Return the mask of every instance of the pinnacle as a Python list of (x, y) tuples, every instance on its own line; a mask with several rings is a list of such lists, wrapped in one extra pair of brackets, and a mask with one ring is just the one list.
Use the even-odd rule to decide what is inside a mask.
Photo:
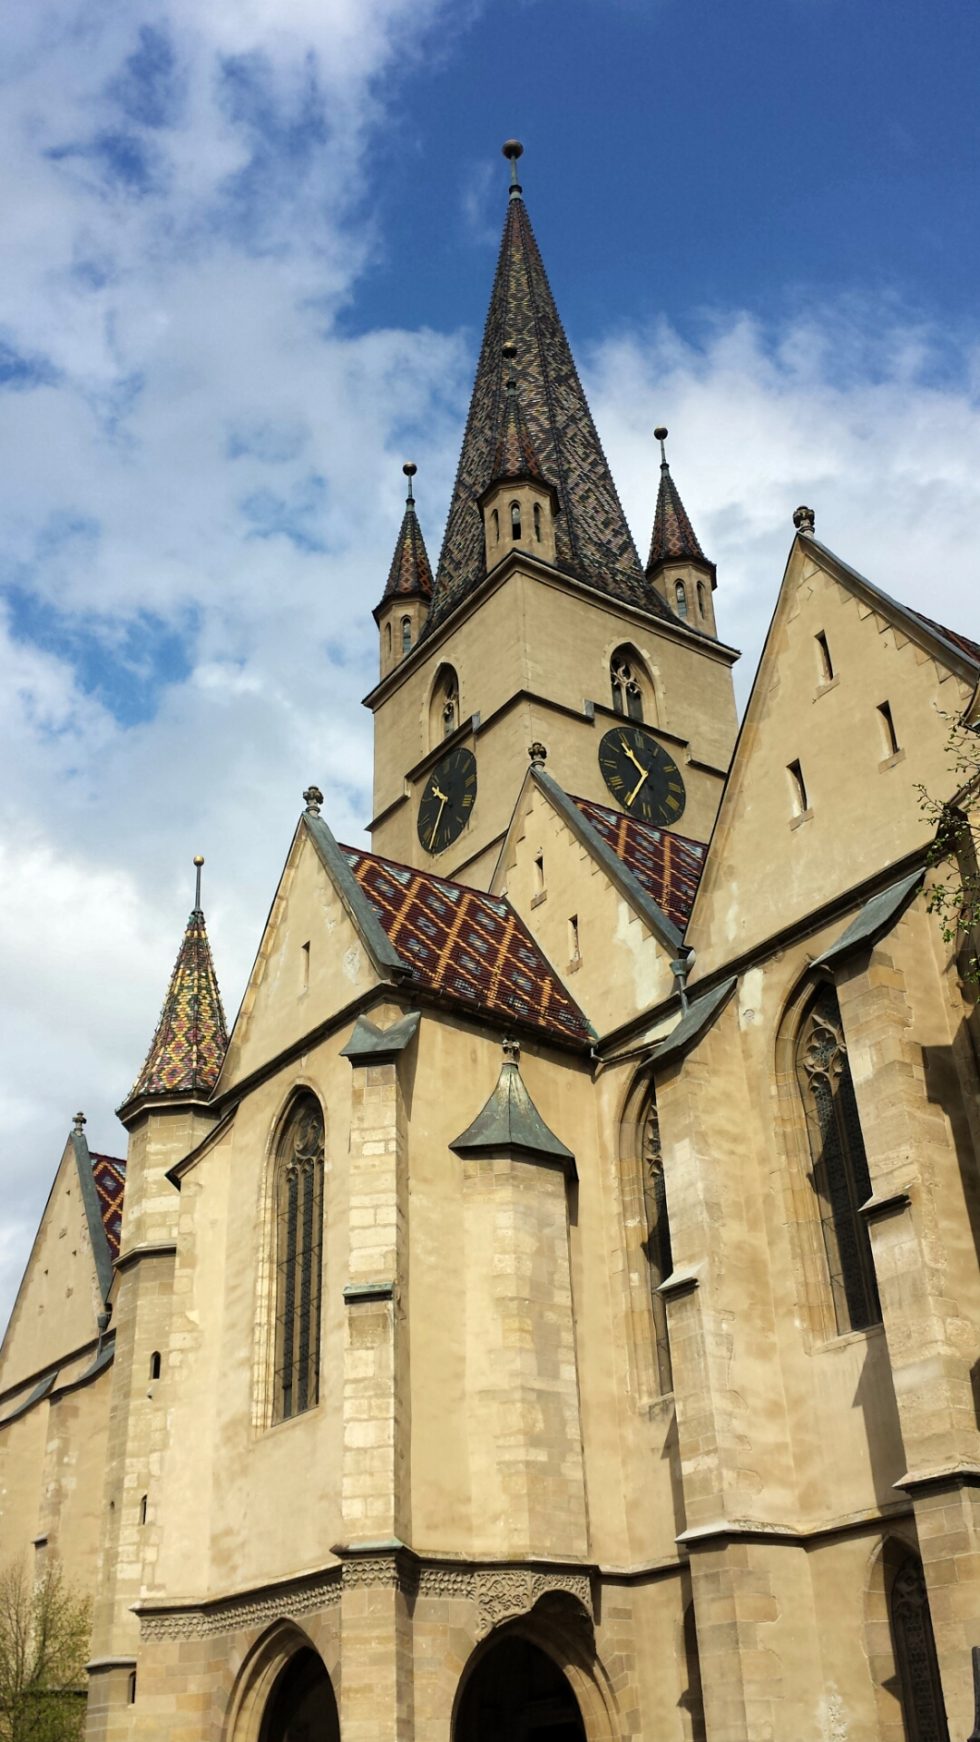
[(376, 620), (383, 605), (391, 599), (420, 597), (427, 602), (432, 597), (433, 585), (431, 568), (416, 510), (411, 481), (416, 469), (410, 461), (403, 469), (409, 480), (409, 493), (385, 588), (380, 602), (374, 612)]
[(203, 912), (198, 905), (190, 912), (159, 1021), (141, 1072), (122, 1110), (139, 1097), (208, 1097), (216, 1084), (227, 1047), (227, 1029)]
[(661, 466), (661, 475), (649, 556), (646, 569), (648, 577), (663, 561), (686, 560), (708, 563), (664, 457)]
[(508, 382), (503, 404), (503, 411), (489, 480), (489, 484), (529, 478), (544, 483), (545, 479), (521, 409), (516, 380), (512, 377)]

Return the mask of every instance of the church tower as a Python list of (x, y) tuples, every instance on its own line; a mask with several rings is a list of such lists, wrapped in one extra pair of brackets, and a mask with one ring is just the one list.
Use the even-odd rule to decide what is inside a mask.
[[(507, 214), (446, 531), (434, 580), (429, 570), (411, 491), (387, 586), (375, 614), (381, 638), (380, 681), (365, 700), (376, 720), (372, 848), (386, 857), (488, 886), (533, 742), (547, 746), (550, 769), (565, 790), (707, 840), (737, 727), (730, 670), (738, 654), (717, 637), (711, 596), (714, 580), (664, 464), (651, 563), (644, 575), (588, 406), (533, 233), (517, 174), (521, 144), (510, 140), (503, 150), (512, 167)], [(678, 526), (684, 531), (678, 555), (670, 541)]]

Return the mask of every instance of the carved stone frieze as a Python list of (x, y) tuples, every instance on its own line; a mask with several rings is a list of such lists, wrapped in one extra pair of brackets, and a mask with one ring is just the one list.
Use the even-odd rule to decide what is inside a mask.
[(264, 1626), (277, 1619), (285, 1620), (331, 1607), (340, 1600), (339, 1568), (326, 1577), (288, 1593), (279, 1593), (260, 1598), (243, 1597), (226, 1599), (212, 1607), (188, 1609), (161, 1614), (147, 1613), (140, 1616), (141, 1638), (145, 1641), (202, 1638), (238, 1630)]

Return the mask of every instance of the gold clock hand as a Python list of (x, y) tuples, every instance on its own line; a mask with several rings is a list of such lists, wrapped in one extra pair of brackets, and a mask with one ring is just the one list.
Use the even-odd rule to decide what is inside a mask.
[(635, 767), (642, 770), (644, 765), (638, 759), (624, 738), (621, 735), (621, 746), (626, 756), (633, 762)]
[(627, 807), (631, 807), (636, 797), (649, 775), (650, 770), (644, 770), (639, 780), (633, 790), (627, 797), (624, 802)]
[(442, 815), (448, 796), (440, 793), (441, 801), (433, 827), (429, 839), (429, 852), (434, 851), (434, 844), (440, 823)]
[(437, 783), (434, 780), (431, 790), (431, 795), (439, 799), (444, 803), (447, 802), (448, 796), (442, 792)]

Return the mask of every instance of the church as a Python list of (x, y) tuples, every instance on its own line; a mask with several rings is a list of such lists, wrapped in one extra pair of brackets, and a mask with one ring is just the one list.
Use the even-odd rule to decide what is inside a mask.
[(787, 505), (787, 561), (744, 719), (736, 719), (723, 587), (671, 471), (664, 428), (648, 558), (638, 555), (584, 395), (532, 228), (512, 140), (505, 223), (445, 536), (433, 570), (409, 463), (406, 507), (378, 604), (371, 850), (337, 842), (323, 791), (307, 786), (238, 1016), (228, 1030), (198, 888), (155, 1034), (120, 1112), (126, 1145), (74, 1118), (0, 1353), (0, 1542), (30, 1572), (56, 1562), (94, 1606), (85, 1734), (90, 1742), (966, 1742), (974, 1719), (970, 1648), (980, 1641), (980, 1018), (965, 955), (929, 910), (931, 825), (917, 790), (953, 800), (946, 723), (980, 720), (980, 645), (901, 604), (820, 541), (812, 509)]

